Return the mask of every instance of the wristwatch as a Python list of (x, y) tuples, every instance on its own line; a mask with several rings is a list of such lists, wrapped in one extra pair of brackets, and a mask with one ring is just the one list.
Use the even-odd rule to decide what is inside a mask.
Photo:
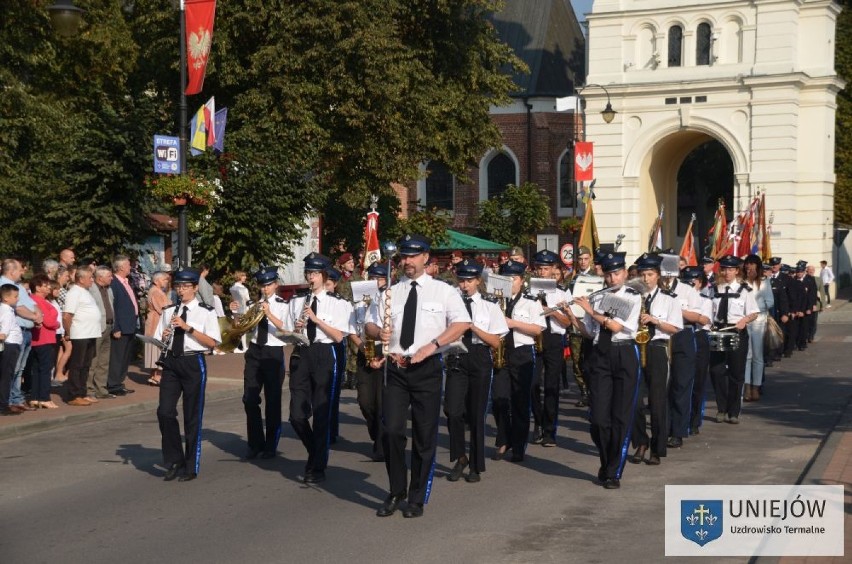
[(437, 347), (435, 348), (440, 348), (441, 345), (440, 345), (438, 340), (436, 339), (432, 339), (431, 342), (433, 344)]
[(194, 334), (195, 330), (194, 327), (190, 327), (187, 331), (187, 334), (191, 335)]

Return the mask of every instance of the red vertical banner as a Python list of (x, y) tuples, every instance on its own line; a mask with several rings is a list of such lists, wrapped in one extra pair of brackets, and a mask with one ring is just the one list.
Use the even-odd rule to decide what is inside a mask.
[(186, 47), (188, 78), (185, 94), (191, 95), (200, 93), (202, 89), (210, 50), (212, 42), (215, 13), (216, 0), (185, 0)]
[(367, 214), (365, 226), (364, 239), (364, 250), (362, 266), (362, 271), (365, 271), (372, 264), (381, 261), (381, 255), (378, 238), (378, 227), (379, 213), (376, 211), (372, 211)]
[(590, 181), (594, 179), (594, 151), (592, 142), (575, 142), (574, 147), (574, 155), (575, 181), (581, 182), (586, 181)]

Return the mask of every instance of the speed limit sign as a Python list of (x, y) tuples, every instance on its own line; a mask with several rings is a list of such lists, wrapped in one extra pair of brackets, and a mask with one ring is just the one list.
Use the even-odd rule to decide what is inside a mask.
[(568, 268), (572, 268), (574, 259), (574, 246), (570, 243), (565, 243), (560, 249), (560, 257), (564, 265)]

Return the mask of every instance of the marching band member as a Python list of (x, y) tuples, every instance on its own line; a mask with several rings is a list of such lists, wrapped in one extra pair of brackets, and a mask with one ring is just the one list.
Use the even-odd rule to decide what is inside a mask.
[(695, 374), (696, 348), (694, 333), (694, 325), (710, 322), (701, 316), (701, 296), (691, 285), (679, 283), (675, 276), (663, 276), (663, 284), (676, 298), (682, 307), (683, 328), (671, 337), (671, 369), (668, 394), (669, 408), (669, 425), (667, 447), (672, 448), (682, 448), (684, 438), (688, 437), (692, 396)]
[[(545, 317), (546, 327), (542, 334), (542, 343), (541, 362), (537, 363), (535, 381), (533, 388), (533, 411), (535, 426), (533, 443), (548, 447), (555, 447), (560, 385), (562, 370), (565, 364), (564, 350), (566, 327), (571, 324), (568, 318), (562, 311), (555, 311)], [(533, 262), (538, 278), (554, 278), (558, 276), (560, 260), (558, 253), (548, 250), (542, 250), (534, 255)], [(571, 299), (570, 291), (559, 287), (540, 296), (543, 307), (553, 308)], [(542, 404), (542, 387), (544, 395)]]
[[(335, 372), (336, 378), (333, 389), (335, 390), (331, 407), (330, 444), (336, 444), (339, 433), (339, 412), (341, 391), (346, 377), (346, 368), (349, 363), (347, 357), (347, 348), (349, 340), (348, 338), (338, 343), (334, 343), (335, 355), (338, 365)], [(331, 267), (326, 270), (327, 278), (324, 286), (329, 295), (348, 301), (352, 301), (351, 290), (351, 285), (347, 297), (337, 291), (339, 285), (342, 277), (342, 272), (335, 268)]]
[[(585, 361), (591, 348), (591, 341), (582, 337), (580, 333), (571, 326), (569, 330), (569, 345), (571, 356), (572, 371), (579, 390), (580, 397), (574, 406), (579, 407), (588, 407), (589, 395), (588, 386), (584, 374)], [(576, 282), (580, 276), (595, 276), (591, 252), (587, 247), (581, 246), (578, 250), (576, 271), (569, 285), (569, 291), (573, 294)]]
[(632, 443), (636, 450), (630, 459), (631, 463), (638, 464), (645, 460), (645, 453), (650, 449), (650, 453), (646, 462), (650, 465), (659, 465), (662, 457), (666, 456), (668, 425), (668, 405), (667, 390), (669, 371), (669, 345), (671, 336), (683, 329), (683, 320), (680, 303), (670, 291), (662, 287), (660, 273), (661, 255), (644, 253), (635, 263), (642, 279), (648, 287), (648, 292), (644, 298), (644, 307), (639, 319), (640, 328), (646, 328), (650, 339), (645, 347), (646, 362), (643, 371), (648, 391), (648, 408), (650, 413), (651, 435), (649, 440), (645, 415), (642, 409), (637, 408), (634, 423)]
[[(594, 342), (589, 361), (589, 377), (591, 410), (591, 436), (599, 451), (601, 466), (598, 473), (598, 479), (605, 489), (618, 489), (626, 457), (638, 391), (639, 374), (638, 353), (634, 339), (638, 326), (642, 298), (639, 292), (624, 285), (627, 278), (625, 267), (625, 253), (601, 254), (599, 265), (604, 274), (606, 286), (613, 289), (611, 294), (598, 295), (592, 304), (588, 297), (576, 297), (573, 302), (587, 313), (582, 324), (573, 314), (568, 313), (573, 325)], [(604, 299), (611, 295), (626, 305), (617, 311), (605, 308)]]
[[(159, 403), (157, 414), (162, 440), (164, 463), (167, 469), (164, 480), (190, 481), (196, 478), (200, 464), (202, 418), (207, 371), (204, 355), (221, 342), (220, 328), (216, 314), (212, 306), (200, 303), (196, 297), (200, 274), (196, 269), (184, 268), (175, 272), (173, 287), (180, 301), (180, 305), (164, 308), (160, 323), (154, 333), (154, 339), (172, 341), (163, 361), (163, 369), (159, 391)], [(177, 420), (177, 401), (183, 395), (185, 449), (181, 444), (180, 426)]]
[(701, 317), (708, 322), (695, 324), (696, 357), (694, 385), (692, 391), (692, 401), (690, 419), (690, 435), (697, 435), (702, 424), (705, 410), (706, 384), (709, 378), (709, 332), (711, 328), (710, 321), (713, 317), (713, 303), (707, 291), (707, 278), (702, 266), (688, 266), (681, 271), (679, 279), (682, 283), (692, 285), (699, 293), (701, 300)]
[(508, 299), (505, 316), (509, 332), (505, 339), (506, 368), (496, 374), (493, 381), (492, 406), (497, 427), (496, 450), (491, 459), (501, 460), (506, 451), (511, 448), (513, 462), (523, 462), (530, 429), (530, 409), (533, 377), (536, 363), (535, 338), (546, 326), (541, 303), (534, 297), (522, 291), (526, 264), (511, 259), (499, 267), (499, 275), (512, 277), (511, 295)]
[[(499, 347), (500, 339), (510, 331), (500, 309), (495, 303), (488, 301), (477, 291), (483, 267), (470, 259), (465, 259), (455, 265), (454, 270), (465, 306), (472, 320), (471, 328), (462, 335), (462, 341), (469, 352), (456, 355), (448, 355), (445, 363), (447, 367), (445, 410), (450, 440), (450, 460), (456, 464), (446, 478), (450, 481), (458, 481), (469, 463), (471, 469), (465, 479), (471, 483), (480, 481), (480, 474), (485, 471), (485, 418), (493, 371), (492, 349)], [(470, 456), (466, 456), (465, 441), (466, 420), (470, 426)]]
[(286, 328), (304, 332), (310, 343), (301, 347), (299, 364), (290, 375), (290, 422), (306, 449), (308, 456), (305, 468), (304, 483), (318, 483), (325, 480), (325, 470), (328, 461), (331, 419), (331, 405), (334, 397), (339, 367), (335, 345), (352, 332), (351, 323), (352, 305), (347, 301), (326, 291), (327, 270), (331, 265), (330, 259), (317, 253), (310, 253), (304, 260), (305, 277), (310, 286), (310, 293), (305, 300), (297, 299), (291, 300)]
[(740, 337), (736, 350), (720, 351), (710, 351), (710, 372), (717, 400), (718, 411), (716, 421), (738, 424), (741, 407), (745, 372), (745, 366), (748, 350), (748, 338), (747, 325), (755, 319), (759, 312), (752, 290), (748, 285), (737, 280), (737, 275), (743, 260), (728, 254), (718, 261), (720, 268), (713, 300), (713, 319), (717, 330), (733, 326)]
[[(261, 291), (260, 302), (264, 315), (252, 333), (245, 357), (243, 401), (247, 420), (248, 450), (245, 459), (253, 459), (259, 456), (265, 459), (273, 458), (276, 452), (281, 430), (281, 399), (284, 374), (284, 343), (275, 336), (276, 330), (284, 329), (284, 322), (288, 314), (288, 306), (285, 300), (277, 296), (278, 282), (278, 268), (273, 266), (265, 266), (253, 275)], [(265, 430), (260, 408), (262, 391), (265, 403)], [(247, 302), (249, 307), (256, 302)]]
[[(389, 495), (376, 513), (380, 518), (392, 515), (407, 494), (408, 503), (402, 514), (407, 518), (421, 517), (431, 489), (440, 412), (443, 363), (438, 349), (459, 339), (470, 326), (470, 319), (460, 295), (449, 285), (425, 274), (425, 265), (429, 258), (431, 241), (422, 235), (407, 235), (397, 243), (405, 277), (391, 287), (389, 305), (385, 304), (386, 296), (380, 302), (372, 305), (366, 334), (389, 343), (383, 401), (383, 445), (390, 486)], [(409, 411), (412, 422), (411, 476), (409, 483), (405, 451)], [(390, 325), (385, 318), (386, 307), (389, 308)]]

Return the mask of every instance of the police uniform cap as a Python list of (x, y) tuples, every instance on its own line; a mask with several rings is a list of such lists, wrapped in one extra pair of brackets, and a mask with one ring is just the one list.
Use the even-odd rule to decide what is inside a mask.
[(278, 281), (278, 272), (277, 267), (271, 266), (264, 266), (257, 271), (253, 276), (257, 283), (263, 286)]
[(200, 271), (193, 268), (184, 267), (176, 271), (173, 276), (173, 281), (175, 284), (180, 283), (187, 283), (198, 284), (200, 277)]
[(741, 266), (743, 262), (741, 259), (732, 255), (728, 254), (718, 260), (720, 267), (727, 268), (737, 268)]
[(483, 269), (482, 266), (475, 261), (466, 258), (456, 265), (455, 272), (458, 279), (470, 279), (480, 277)]
[(654, 253), (643, 253), (634, 263), (639, 271), (648, 270), (659, 270), (663, 260), (661, 255)]
[(610, 273), (624, 268), (625, 266), (626, 252), (612, 252), (610, 253), (601, 254), (601, 258), (599, 263), (604, 273)]
[(545, 266), (558, 264), (559, 260), (559, 255), (553, 251), (545, 249), (536, 253), (533, 258), (533, 263), (537, 265), (541, 265)]
[(705, 265), (708, 264), (712, 264), (716, 261), (711, 257), (706, 255), (701, 258), (700, 262)]
[(326, 271), (329, 280), (335, 282), (339, 281), (342, 275), (340, 271), (332, 267), (328, 267)]
[(388, 267), (387, 263), (382, 263), (374, 262), (368, 267), (367, 272), (369, 276), (374, 278), (379, 277), (387, 278), (388, 272)]
[(807, 265), (807, 263), (801, 261), (796, 265), (795, 270), (797, 272), (802, 272), (806, 271)]
[(332, 261), (327, 257), (318, 253), (312, 252), (304, 258), (304, 271), (308, 272), (313, 271), (324, 271), (332, 266)]
[(679, 279), (685, 282), (690, 282), (700, 277), (700, 276), (704, 271), (702, 267), (698, 266), (688, 266), (680, 270)]
[(782, 258), (780, 257), (771, 257), (769, 260), (768, 264), (772, 266), (780, 265), (782, 262)]
[(792, 271), (793, 270), (791, 266), (786, 264), (782, 264), (780, 268), (780, 272), (784, 273), (788, 273)]
[(505, 276), (523, 276), (526, 271), (526, 263), (510, 260), (500, 266), (499, 270), (499, 274)]
[(397, 244), (399, 254), (403, 256), (415, 256), (422, 253), (429, 252), (431, 248), (431, 240), (423, 235), (415, 234), (408, 234), (401, 238)]

